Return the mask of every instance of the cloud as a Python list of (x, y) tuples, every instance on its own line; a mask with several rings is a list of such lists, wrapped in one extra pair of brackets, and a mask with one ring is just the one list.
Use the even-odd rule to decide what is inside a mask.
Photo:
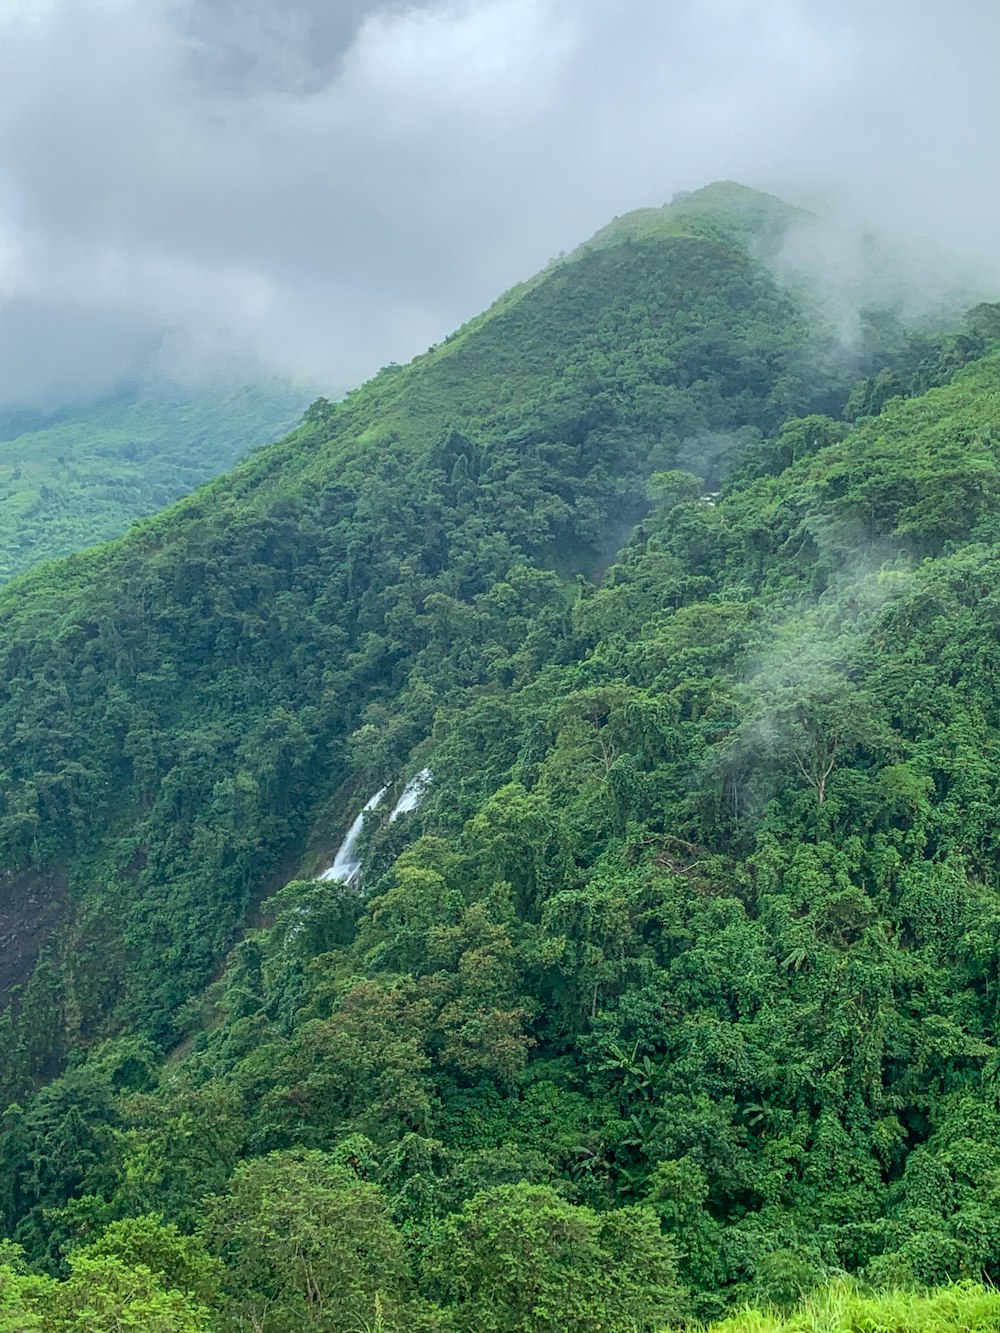
[(157, 365), (176, 374), (295, 372), (336, 393), (391, 359), (406, 359), (617, 214), (723, 176), (868, 218), (892, 231), (924, 232), (953, 249), (997, 265), (995, 228), (1000, 182), (993, 142), (999, 104), (992, 64), (1000, 33), (1000, 11), (991, 0), (958, 0), (946, 11), (928, 1), (706, 0), (695, 6), (651, 0), (247, 0), (6, 0), (0, 19), (0, 402), (90, 392), (130, 368)]

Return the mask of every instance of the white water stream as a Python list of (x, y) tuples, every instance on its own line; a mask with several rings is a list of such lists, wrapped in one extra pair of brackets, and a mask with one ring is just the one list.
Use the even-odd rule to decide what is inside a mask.
[[(339, 880), (351, 885), (359, 881), (362, 867), (357, 848), (363, 828), (365, 815), (374, 810), (381, 804), (389, 788), (385, 786), (370, 798), (351, 825), (336, 855), (332, 865), (318, 876), (320, 880)], [(389, 823), (393, 822), (401, 815), (417, 809), (431, 782), (431, 771), (425, 768), (408, 781), (389, 817)]]
[(361, 863), (357, 853), (357, 846), (363, 827), (365, 814), (379, 806), (388, 790), (387, 785), (373, 795), (353, 822), (336, 855), (333, 864), (318, 877), (322, 880), (341, 880), (348, 884), (354, 884), (360, 876)]
[(425, 793), (431, 782), (431, 770), (425, 767), (407, 783), (388, 819), (390, 823), (394, 822), (399, 815), (410, 812), (418, 808)]

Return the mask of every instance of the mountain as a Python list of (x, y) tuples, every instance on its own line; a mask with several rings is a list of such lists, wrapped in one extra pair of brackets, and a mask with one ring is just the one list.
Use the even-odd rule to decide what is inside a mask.
[(50, 416), (20, 412), (0, 414), (0, 580), (6, 580), (43, 561), (60, 557), (118, 536), (136, 519), (149, 516), (233, 465), (253, 448), (271, 442), (294, 426), (308, 400), (302, 392), (285, 385), (267, 384), (234, 390), (193, 392), (164, 386), (141, 386), (124, 389), (111, 398), (68, 408)]
[[(253, 900), (293, 868), (325, 804), (346, 782), (341, 807), (359, 779), (393, 774), (352, 763), (347, 745), (373, 704), (394, 702), (438, 630), (424, 609), (428, 597), (471, 608), (521, 566), (537, 566), (511, 608), (565, 600), (578, 572), (599, 570), (647, 507), (647, 479), (694, 449), (722, 452), (774, 429), (791, 413), (831, 405), (839, 392), (828, 340), (747, 254), (687, 224), (660, 237), (582, 252), (504, 297), (484, 316), (407, 368), (389, 367), (341, 404), (315, 403), (297, 432), (129, 535), (128, 539), (20, 581), (0, 599), (8, 677), (32, 683), (2, 700), (0, 734), (11, 742), (0, 834), (7, 865), (28, 874), (38, 864), (74, 875), (81, 855), (111, 898), (93, 927), (138, 930), (136, 941), (102, 945), (101, 953), (124, 964), (137, 947), (145, 958), (96, 1005), (106, 1020), (134, 989), (163, 988), (158, 1004), (145, 992), (135, 1011), (162, 1037), (173, 1027), (176, 1005), (213, 972)], [(245, 770), (249, 784), (228, 792), (226, 810), (212, 816), (227, 833), (203, 849), (199, 830), (215, 797), (218, 761), (229, 778)], [(403, 764), (419, 735), (406, 735), (376, 764)], [(443, 687), (452, 688), (453, 650), (439, 649)], [(853, 365), (840, 376), (840, 399), (856, 376)], [(461, 676), (482, 674), (477, 660)]]
[[(785, 1304), (846, 1270), (886, 1287), (1000, 1276), (996, 1197), (996, 787), (1000, 732), (994, 669), (1000, 353), (985, 304), (967, 329), (916, 332), (885, 311), (861, 312), (868, 338), (846, 350), (815, 300), (783, 288), (762, 261), (800, 216), (771, 198), (725, 184), (620, 220), (407, 367), (390, 366), (341, 403), (314, 402), (296, 431), (114, 542), (22, 576), (0, 592), (0, 985), (5, 997), (0, 1205), (9, 1237), (58, 1282), (44, 1299), (70, 1303), (89, 1285), (176, 1307), (177, 1327), (484, 1329), (658, 1329), (750, 1299)], [(332, 864), (360, 868), (360, 884), (319, 876)], [(7, 1291), (34, 1283), (10, 1262)]]

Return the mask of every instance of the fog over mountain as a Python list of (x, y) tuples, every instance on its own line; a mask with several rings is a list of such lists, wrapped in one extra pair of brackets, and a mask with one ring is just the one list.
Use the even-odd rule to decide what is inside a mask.
[[(423, 350), (497, 294), (619, 213), (718, 178), (732, 178), (903, 236), (919, 236), (989, 273), (1000, 268), (995, 221), (1000, 192), (995, 133), (1000, 100), (993, 66), (1000, 33), (1000, 9), (990, 0), (956, 0), (946, 14), (929, 1), (709, 0), (694, 7), (647, 0), (428, 0), (414, 4), (343, 0), (9, 0), (0, 12), (0, 402), (51, 403), (104, 389), (123, 374), (152, 368), (180, 379), (290, 372), (335, 393), (391, 360)], [(843, 246), (829, 245), (832, 265), (843, 263)]]

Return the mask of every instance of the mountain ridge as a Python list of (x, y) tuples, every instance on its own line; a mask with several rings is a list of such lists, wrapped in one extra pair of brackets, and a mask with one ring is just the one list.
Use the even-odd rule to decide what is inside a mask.
[[(0, 1090), (16, 1101), (0, 1130), (0, 1204), (7, 1233), (70, 1294), (74, 1262), (139, 1263), (174, 1292), (197, 1265), (206, 1329), (271, 1318), (276, 1329), (346, 1330), (376, 1310), (386, 1329), (549, 1333), (579, 1321), (653, 1333), (752, 1300), (783, 1305), (847, 1269), (877, 1286), (936, 1285), (972, 1271), (1000, 1278), (996, 1216), (995, 989), (989, 982), (1000, 910), (991, 797), (1000, 740), (994, 689), (995, 545), (1000, 536), (999, 355), (987, 306), (966, 331), (912, 332), (886, 316), (854, 355), (747, 249), (745, 222), (770, 234), (775, 202), (722, 182), (666, 220), (643, 216), (533, 278), (409, 367), (389, 367), (339, 404), (317, 400), (292, 434), (111, 544), (27, 574), (0, 591), (0, 863), (22, 896), (49, 875), (68, 887), (31, 975), (0, 1018)], [(364, 890), (315, 878), (366, 799), (428, 769), (424, 798), (396, 819), (373, 812), (360, 838)], [(314, 1256), (307, 1283), (281, 1237)], [(545, 1292), (545, 1318), (524, 1293)]]
[[(446, 486), (422, 518), (399, 509), (404, 524), (438, 524), (455, 500), (440, 469), (501, 469), (488, 487), (468, 481), (498, 523), (521, 533), (502, 560), (516, 559), (521, 542), (572, 552), (594, 542), (598, 531), (646, 505), (644, 482), (615, 474), (635, 467), (636, 440), (669, 462), (684, 436), (756, 417), (763, 427), (812, 402), (795, 371), (807, 354), (803, 319), (756, 261), (709, 237), (672, 237), (609, 247), (542, 274), (449, 344), (396, 371), (384, 372), (337, 405), (314, 403), (299, 429), (283, 442), (257, 452), (230, 473), (100, 551), (74, 558), (57, 588), (44, 572), (0, 595), (0, 613), (13, 643), (21, 621), (39, 653), (41, 627), (80, 599), (94, 603), (87, 581), (114, 588), (114, 605), (99, 611), (117, 640), (122, 623), (145, 646), (150, 574), (161, 609), (148, 632), (162, 644), (144, 670), (152, 678), (183, 649), (195, 662), (209, 645), (201, 630), (186, 630), (211, 563), (228, 570), (239, 542), (247, 543), (244, 560), (225, 577), (241, 584), (247, 568), (257, 569), (267, 596), (291, 596), (290, 571), (274, 568), (265, 531), (272, 511), (311, 510), (308, 538), (299, 517), (276, 522), (295, 564), (326, 548), (335, 560), (335, 533), (373, 502), (362, 497), (381, 487), (384, 523), (398, 501), (387, 496), (398, 484), (399, 470), (423, 457), (430, 487)], [(366, 634), (388, 664), (399, 652), (377, 629), (383, 616), (365, 554), (355, 573), (336, 575), (351, 611), (339, 657), (357, 655)], [(221, 659), (198, 690), (222, 697), (212, 708), (232, 709), (247, 690), (240, 669)], [(620, 376), (628, 362), (642, 356), (665, 383), (637, 412)], [(482, 584), (474, 542), (492, 540), (470, 513), (462, 540), (469, 549), (471, 587)], [(47, 826), (30, 796), (23, 825), (20, 796), (0, 828)], [(57, 631), (63, 641), (84, 643), (95, 633), (93, 604), (82, 627)], [(525, 508), (512, 507), (506, 484), (517, 475), (527, 486)], [(745, 342), (729, 333), (748, 310), (753, 320)], [(828, 384), (826, 335), (819, 335), (820, 383)], [(425, 577), (451, 555), (427, 548)], [(30, 758), (22, 770), (25, 793), (36, 788)], [(774, 382), (789, 396), (772, 407), (766, 398)], [(302, 614), (319, 587), (295, 592)], [(718, 368), (712, 381), (697, 378), (713, 355)], [(518, 430), (538, 455), (527, 468)], [(408, 560), (401, 548), (387, 568), (403, 570)], [(694, 293), (699, 304), (698, 321), (684, 313)], [(134, 692), (140, 681), (129, 671), (118, 678)], [(476, 440), (495, 440), (499, 463)], [(382, 540), (398, 548), (401, 537), (384, 528)], [(38, 589), (45, 605), (31, 605), (27, 589)], [(595, 441), (588, 458), (578, 452), (588, 435)], [(219, 615), (233, 594), (220, 586)], [(767, 357), (793, 373), (782, 376), (769, 367)], [(664, 358), (663, 340), (677, 352)], [(550, 470), (557, 459), (564, 478)], [(134, 604), (129, 623), (122, 611)]]

